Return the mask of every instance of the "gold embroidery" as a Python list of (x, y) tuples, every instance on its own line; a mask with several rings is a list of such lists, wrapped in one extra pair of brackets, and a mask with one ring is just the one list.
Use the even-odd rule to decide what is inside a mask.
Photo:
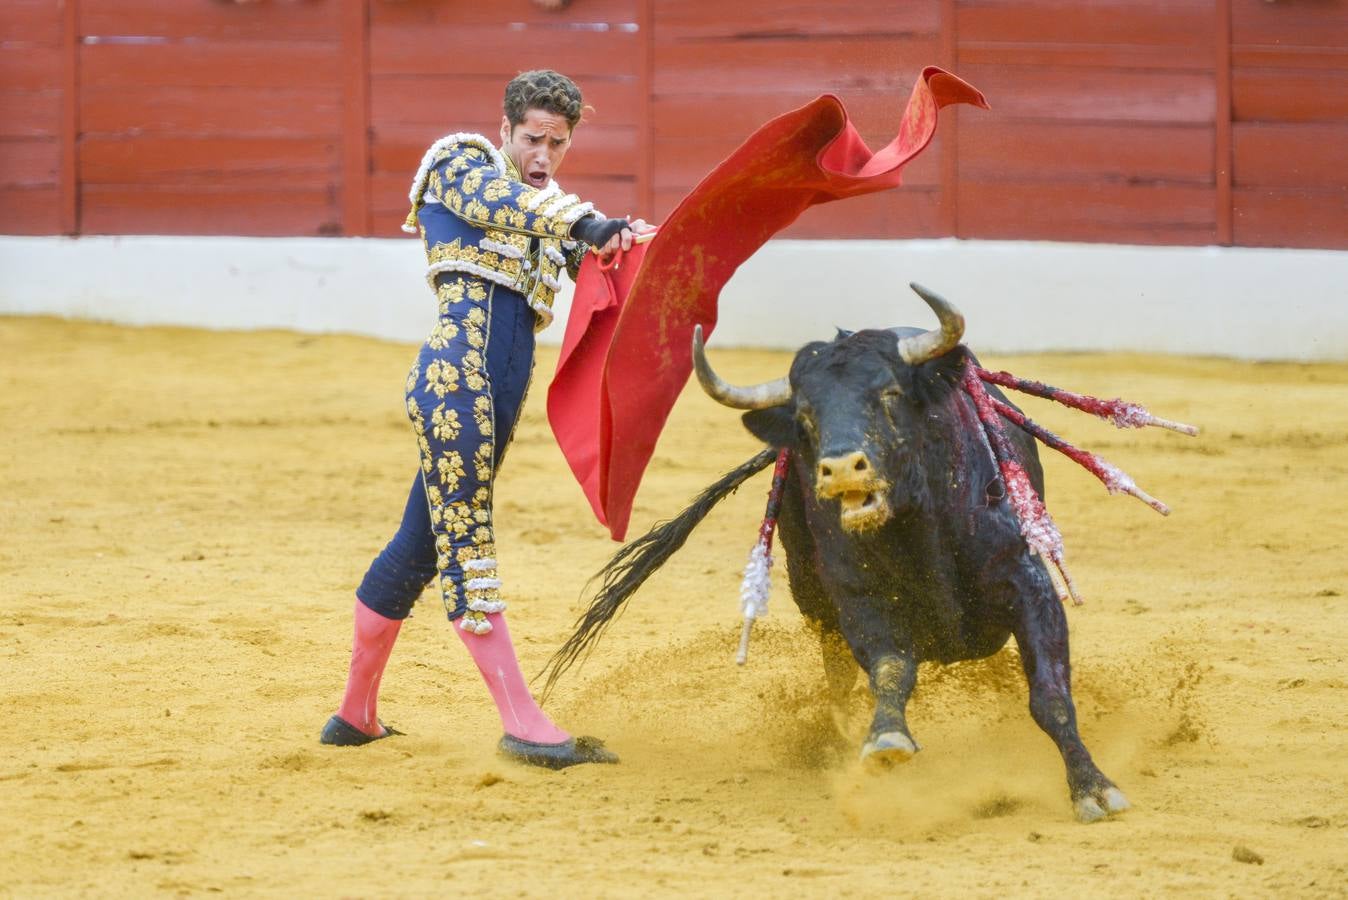
[(480, 434), (485, 437), (491, 437), (493, 428), (493, 422), (491, 412), (491, 400), (485, 394), (475, 397), (473, 415)]
[(478, 167), (468, 172), (462, 179), (462, 191), (466, 194), (477, 194), (480, 190), (485, 173), (485, 169)]
[[(486, 300), (487, 292), (485, 285), (480, 281), (475, 280), (469, 283), (467, 292), (469, 300), (478, 301)], [(470, 309), (470, 319), (472, 312)]]
[(491, 480), (492, 474), (493, 446), (491, 442), (485, 442), (480, 444), (474, 454), (475, 475), (479, 481), (487, 482)]
[(460, 238), (456, 238), (448, 243), (438, 242), (427, 251), (428, 262), (432, 264), (446, 260), (459, 258), (462, 250)]
[(432, 361), (426, 368), (426, 389), (435, 393), (438, 398), (443, 398), (447, 392), (458, 391), (459, 372), (452, 364), (438, 359)]
[[(458, 237), (448, 243), (437, 243), (427, 250), (427, 261), (433, 266), (440, 263), (451, 262), (464, 262), (489, 270), (502, 273), (507, 278), (518, 279), (521, 268), (521, 259), (503, 258), (494, 252), (484, 251), (473, 245), (463, 245)], [(479, 297), (474, 296), (471, 286), (469, 292), (469, 299), (485, 299), (485, 289), (479, 287), (483, 294)], [(481, 284), (475, 278), (470, 284)]]
[(436, 467), (441, 483), (449, 493), (453, 494), (458, 490), (460, 479), (466, 475), (461, 454), (453, 450), (448, 450), (436, 462)]
[(473, 222), (482, 222), (489, 221), (489, 211), (486, 206), (476, 199), (470, 199), (464, 206), (462, 212), (463, 216)]
[[(483, 611), (481, 604), (485, 602), (500, 602), (499, 584), (490, 584), (492, 585), (466, 589), (465, 596), (471, 609)], [(475, 570), (472, 574), (474, 578), (497, 580), (497, 569), (493, 567)]]
[[(434, 350), (444, 349), (457, 335), (459, 331), (458, 326), (451, 320), (444, 318), (434, 327), (427, 341), (427, 345)], [(448, 316), (447, 309), (441, 316)], [(409, 385), (409, 391), (413, 388)]]
[(450, 279), (440, 284), (437, 288), (437, 296), (442, 300), (453, 303), (461, 302), (464, 298), (465, 294), (465, 284), (462, 280), (454, 279)]
[[(495, 178), (487, 183), (483, 188), (481, 193), (485, 201), (493, 203), (509, 196), (511, 192), (511, 183), (505, 179)], [(523, 195), (519, 201), (523, 206)]]
[(530, 236), (522, 233), (493, 228), (487, 228), (486, 233), (486, 239), (494, 242), (512, 247), (519, 252), (519, 259), (527, 254)]
[(432, 414), (433, 435), (439, 440), (449, 442), (457, 440), (461, 429), (457, 410), (445, 408), (443, 403), (436, 407)]
[(429, 473), (432, 467), (429, 449), (429, 445), (424, 436), (424, 419), (420, 409), (414, 398), (408, 397), (406, 403), (406, 409), (416, 435), (421, 453), (421, 467), (424, 473)]
[[(463, 501), (456, 501), (450, 505), (450, 516), (447, 527), (454, 532), (455, 536), (459, 538), (466, 536), (473, 523), (473, 514), (468, 504)], [(458, 561), (464, 561), (461, 557)]]
[(481, 348), (485, 342), (485, 338), (482, 331), (475, 325), (471, 322), (465, 322), (465, 341), (473, 348)]

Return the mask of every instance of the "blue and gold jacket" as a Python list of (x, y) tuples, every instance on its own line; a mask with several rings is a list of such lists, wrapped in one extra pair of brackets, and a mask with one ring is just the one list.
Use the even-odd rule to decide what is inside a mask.
[(545, 327), (554, 318), (551, 309), (563, 268), (574, 279), (588, 245), (569, 239), (570, 226), (584, 215), (604, 216), (573, 194), (566, 194), (553, 180), (541, 190), (523, 182), (514, 164), (483, 135), (459, 132), (436, 141), (427, 151), (408, 196), (413, 206), (402, 229), (422, 236), (428, 262), (427, 280), (434, 290), (437, 275), (443, 272), (459, 272), (486, 279), (521, 294), (536, 313), (536, 331)]

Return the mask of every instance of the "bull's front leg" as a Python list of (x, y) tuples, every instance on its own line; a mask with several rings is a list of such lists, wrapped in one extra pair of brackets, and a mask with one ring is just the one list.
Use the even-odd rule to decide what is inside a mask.
[(861, 760), (870, 767), (887, 768), (910, 759), (920, 748), (910, 732), (906, 720), (906, 706), (916, 683), (917, 663), (910, 643), (905, 636), (895, 634), (891, 616), (884, 616), (878, 604), (868, 599), (855, 598), (840, 606), (840, 627), (856, 661), (867, 674), (875, 705), (873, 720), (861, 750)]
[(1028, 683), (1030, 711), (1037, 724), (1053, 739), (1064, 759), (1072, 802), (1077, 819), (1088, 824), (1129, 808), (1127, 798), (1096, 766), (1079, 735), (1070, 684), (1071, 671), (1066, 616), (1044, 573), (1043, 585), (1036, 584), (1025, 597), (1014, 631)]
[(842, 746), (846, 746), (848, 731), (848, 701), (857, 678), (858, 666), (845, 638), (836, 628), (836, 623), (829, 629), (815, 622), (819, 638), (821, 655), (825, 676), (829, 712), (834, 731), (831, 737)]
[(916, 682), (916, 662), (912, 653), (881, 656), (867, 669), (876, 706), (871, 728), (861, 750), (861, 759), (869, 765), (886, 769), (909, 759), (921, 748), (910, 734), (906, 720), (906, 706)]

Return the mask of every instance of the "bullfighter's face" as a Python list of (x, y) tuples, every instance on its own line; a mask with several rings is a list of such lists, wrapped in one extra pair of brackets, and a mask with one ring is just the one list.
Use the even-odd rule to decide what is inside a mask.
[(543, 188), (555, 177), (571, 145), (572, 129), (565, 118), (559, 114), (531, 107), (526, 113), (522, 122), (512, 127), (508, 119), (503, 117), (501, 125), (502, 150), (517, 167), (524, 182), (536, 188)]

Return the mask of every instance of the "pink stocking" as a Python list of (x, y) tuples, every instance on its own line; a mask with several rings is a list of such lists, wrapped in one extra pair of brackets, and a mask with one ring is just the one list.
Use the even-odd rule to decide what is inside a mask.
[(389, 619), (373, 611), (358, 599), (355, 604), (353, 648), (348, 679), (342, 703), (337, 715), (355, 728), (370, 736), (380, 736), (384, 732), (377, 718), (377, 695), (382, 674), (402, 624), (401, 620)]
[(493, 627), (486, 634), (475, 634), (456, 627), (454, 631), (458, 633), (477, 666), (496, 704), (504, 730), (514, 737), (535, 743), (554, 744), (568, 740), (570, 735), (555, 725), (537, 705), (529, 691), (518, 662), (503, 614), (490, 612), (486, 617)]

